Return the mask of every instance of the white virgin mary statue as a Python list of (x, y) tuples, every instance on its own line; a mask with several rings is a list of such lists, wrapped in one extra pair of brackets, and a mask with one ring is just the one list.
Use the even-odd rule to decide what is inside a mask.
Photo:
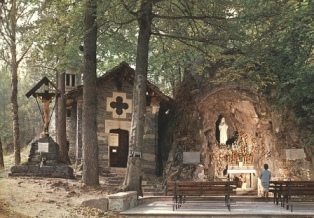
[(227, 132), (228, 126), (225, 122), (225, 118), (223, 117), (221, 120), (220, 125), (219, 123), (220, 139), (220, 144), (226, 144), (226, 143), (228, 139)]

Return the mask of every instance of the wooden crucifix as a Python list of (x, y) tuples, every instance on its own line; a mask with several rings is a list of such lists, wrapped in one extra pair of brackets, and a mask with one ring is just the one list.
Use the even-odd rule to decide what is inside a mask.
[[(38, 100), (37, 102), (40, 110), (44, 125), (44, 133), (45, 135), (49, 135), (49, 131), (50, 115), (50, 105), (53, 100), (54, 99), (59, 97), (60, 96), (60, 92), (54, 84), (46, 77), (44, 77), (41, 81), (34, 86), (26, 95), (28, 99), (31, 95), (36, 98), (36, 100), (40, 99), (43, 104), (42, 109), (39, 105)], [(54, 88), (55, 92), (49, 92), (49, 85), (50, 85)], [(43, 85), (44, 87), (44, 92), (37, 92)]]

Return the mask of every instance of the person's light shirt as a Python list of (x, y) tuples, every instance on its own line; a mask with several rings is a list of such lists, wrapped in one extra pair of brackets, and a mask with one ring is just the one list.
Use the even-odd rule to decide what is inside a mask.
[(260, 177), (262, 183), (265, 182), (269, 182), (271, 178), (271, 172), (268, 170), (263, 170), (260, 176)]

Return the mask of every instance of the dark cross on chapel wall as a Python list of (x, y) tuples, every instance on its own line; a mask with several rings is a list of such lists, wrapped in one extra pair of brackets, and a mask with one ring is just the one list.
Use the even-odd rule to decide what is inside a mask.
[(129, 108), (127, 107), (129, 107), (127, 103), (123, 103), (123, 98), (119, 96), (117, 97), (116, 98), (116, 102), (112, 102), (110, 103), (110, 107), (116, 109), (116, 113), (119, 115), (123, 114), (123, 109), (125, 110)]

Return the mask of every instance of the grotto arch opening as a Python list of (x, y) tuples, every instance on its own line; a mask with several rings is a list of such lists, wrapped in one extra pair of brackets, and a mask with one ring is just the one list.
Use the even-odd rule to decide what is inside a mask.
[[(201, 152), (203, 164), (206, 172), (209, 179), (230, 179), (242, 176), (246, 178), (248, 189), (257, 189), (258, 178), (257, 176), (265, 161), (265, 156), (270, 149), (274, 142), (269, 125), (268, 111), (266, 112), (263, 106), (264, 102), (260, 101), (257, 95), (253, 95), (246, 90), (236, 90), (232, 88), (225, 88), (207, 93), (198, 104), (198, 110), (201, 115), (200, 122), (201, 130), (204, 134), (202, 151)], [(222, 121), (223, 118), (227, 126), (227, 142), (221, 142), (219, 125)], [(213, 135), (208, 133), (214, 132)]]

